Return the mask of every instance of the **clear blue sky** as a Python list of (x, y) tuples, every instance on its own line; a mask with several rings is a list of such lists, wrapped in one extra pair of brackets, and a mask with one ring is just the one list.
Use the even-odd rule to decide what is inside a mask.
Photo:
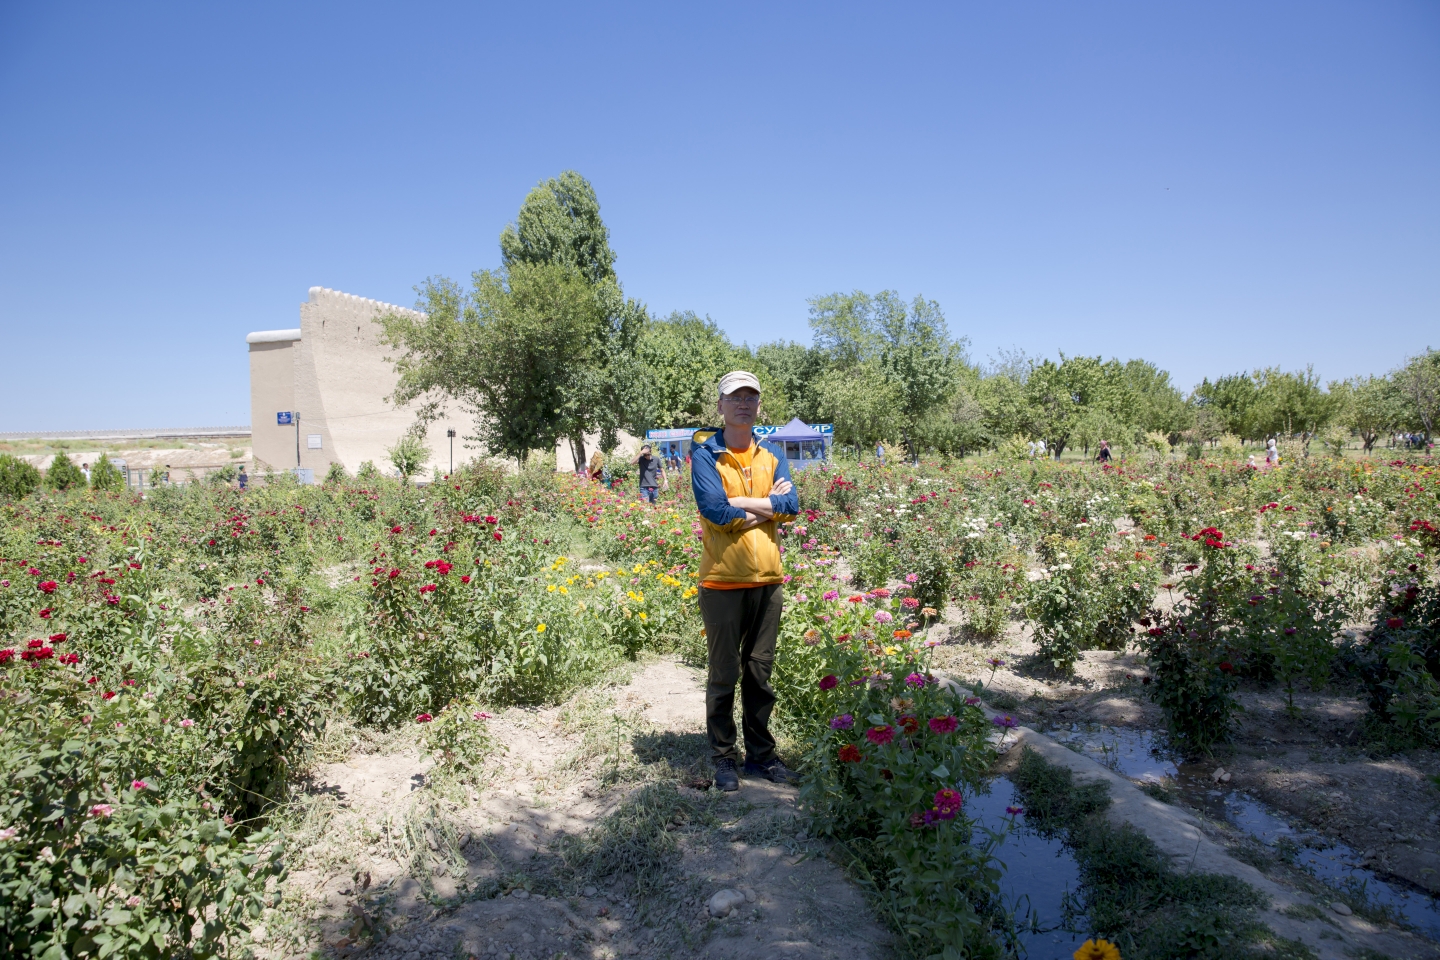
[(980, 360), (1003, 348), (1152, 358), (1188, 389), (1202, 377), (1270, 364), (1314, 367), (1325, 379), (1385, 370), (1440, 337), (1440, 3), (1258, 3), (651, 4), (280, 4), (0, 3), (0, 430), (235, 424), (248, 421), (247, 331), (298, 326), (298, 306), (313, 284), (409, 305), (422, 278), (498, 265), (498, 235), (535, 182), (573, 167), (596, 185), (626, 290), (659, 314), (682, 308), (713, 316), (735, 340), (808, 339), (806, 298), (838, 290), (890, 288), (935, 299)]

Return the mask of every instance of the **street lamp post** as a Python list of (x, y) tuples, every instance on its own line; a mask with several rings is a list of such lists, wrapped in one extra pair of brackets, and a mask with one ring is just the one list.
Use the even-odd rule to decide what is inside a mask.
[(453, 429), (447, 429), (446, 434), (449, 441), (449, 447), (450, 451), (449, 456), (450, 466), (449, 473), (453, 475), (453, 443), (456, 436), (456, 431)]

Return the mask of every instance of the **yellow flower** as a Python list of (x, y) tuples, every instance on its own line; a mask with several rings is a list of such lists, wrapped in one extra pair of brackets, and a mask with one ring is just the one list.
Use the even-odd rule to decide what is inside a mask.
[(558, 587), (560, 594), (568, 594), (568, 588), (564, 586)]
[(887, 646), (883, 648), (886, 655), (890, 655), (892, 656), (898, 653), (898, 648), (893, 646)]
[(647, 612), (641, 611), (638, 615), (641, 620), (647, 620)]
[(1105, 939), (1087, 940), (1073, 954), (1074, 960), (1122, 960), (1119, 948)]
[(547, 627), (545, 623), (541, 623), (537, 625), (536, 630), (537, 633), (542, 633), (546, 631)]
[(547, 591), (552, 593), (556, 591), (556, 587), (553, 583), (548, 585), (547, 586)]

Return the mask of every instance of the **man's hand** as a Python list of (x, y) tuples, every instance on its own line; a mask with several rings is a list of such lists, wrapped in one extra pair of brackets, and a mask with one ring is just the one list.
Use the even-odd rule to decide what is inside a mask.
[[(764, 497), (731, 497), (727, 499), (731, 506), (761, 518), (762, 522), (770, 520), (773, 516), (775, 510), (768, 494)], [(793, 486), (789, 481), (782, 479), (772, 486), (771, 495), (783, 496), (793, 490)]]

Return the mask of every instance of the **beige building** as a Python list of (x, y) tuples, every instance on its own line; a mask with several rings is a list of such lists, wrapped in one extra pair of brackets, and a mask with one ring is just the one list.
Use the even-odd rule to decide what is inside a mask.
[[(311, 468), (317, 481), (337, 462), (353, 475), (366, 460), (387, 474), (394, 474), (386, 451), (416, 423), (413, 406), (396, 407), (387, 400), (399, 380), (388, 360), (393, 351), (379, 341), (381, 330), (375, 319), (390, 312), (422, 316), (405, 308), (320, 287), (311, 287), (308, 300), (300, 305), (300, 328), (254, 332), (246, 337), (250, 355), (252, 445), (258, 472), (265, 467), (276, 470)], [(463, 439), (470, 426), (468, 419), (446, 409), (439, 420), (428, 425), (425, 437), (431, 455), (422, 472), (428, 477), (434, 467), (446, 472), (450, 465), (450, 442), (446, 430), (455, 430), (455, 465), (471, 459), (475, 453), (465, 450)], [(298, 416), (298, 423), (277, 424), (278, 412)]]

